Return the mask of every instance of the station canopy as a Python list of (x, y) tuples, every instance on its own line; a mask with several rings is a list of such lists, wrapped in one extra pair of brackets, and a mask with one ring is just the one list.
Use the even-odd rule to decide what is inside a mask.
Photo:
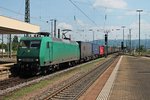
[(36, 25), (30, 24), (25, 22), (10, 18), (2, 16), (0, 16), (0, 34), (33, 34), (39, 32), (40, 32), (40, 27)]

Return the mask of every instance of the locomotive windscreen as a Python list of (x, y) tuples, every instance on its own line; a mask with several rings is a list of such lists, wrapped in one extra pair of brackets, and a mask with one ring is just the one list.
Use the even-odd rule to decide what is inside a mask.
[(20, 47), (23, 48), (40, 48), (41, 41), (39, 40), (31, 40), (33, 41), (29, 40), (24, 40), (20, 41)]

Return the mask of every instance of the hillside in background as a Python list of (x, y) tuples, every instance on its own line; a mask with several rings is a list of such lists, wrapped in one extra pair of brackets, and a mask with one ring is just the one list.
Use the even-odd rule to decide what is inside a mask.
[[(121, 44), (122, 40), (109, 40), (108, 43), (109, 46), (121, 46)], [(146, 39), (148, 40), (142, 40), (140, 41), (142, 46), (144, 46), (144, 48), (150, 49), (150, 39)], [(133, 49), (140, 47), (139, 46), (139, 40), (132, 40), (131, 43)], [(104, 42), (104, 40), (95, 40), (94, 43), (98, 43), (98, 44), (102, 45), (106, 44)], [(124, 41), (125, 43), (124, 42), (125, 46), (130, 46), (129, 42), (130, 44), (129, 40), (126, 40)]]

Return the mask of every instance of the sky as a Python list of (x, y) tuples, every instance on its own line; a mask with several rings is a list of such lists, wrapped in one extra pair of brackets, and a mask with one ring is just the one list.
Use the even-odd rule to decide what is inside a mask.
[[(50, 32), (51, 26), (50, 20), (52, 19), (56, 19), (57, 21), (57, 28), (60, 28), (61, 30), (65, 29), (69, 29), (73, 30), (66, 35), (72, 34), (71, 35), (72, 39), (75, 40), (89, 41), (93, 40), (93, 33), (94, 35), (94, 39), (104, 39), (104, 35), (107, 30), (109, 37), (109, 39), (122, 39), (123, 37), (123, 30), (122, 26), (125, 26), (124, 30), (125, 34), (125, 39), (129, 39), (129, 29), (132, 29), (131, 33), (132, 35), (132, 39), (138, 39), (139, 35), (139, 13), (135, 11), (138, 9), (142, 9), (141, 16), (141, 39), (150, 39), (150, 5), (150, 0), (30, 0), (30, 9), (31, 23), (34, 24), (38, 25), (41, 27), (41, 31), (46, 31)], [(1, 0), (0, 7), (0, 15), (1, 15), (13, 18), (24, 21), (25, 4), (25, 0)]]

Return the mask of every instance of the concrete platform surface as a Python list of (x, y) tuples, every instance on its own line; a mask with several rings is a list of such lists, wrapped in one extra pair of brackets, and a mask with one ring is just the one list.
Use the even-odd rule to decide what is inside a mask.
[(148, 59), (141, 57), (136, 57), (124, 56), (121, 62), (116, 78), (114, 82), (110, 93), (109, 96), (108, 100), (150, 100), (150, 59)]

